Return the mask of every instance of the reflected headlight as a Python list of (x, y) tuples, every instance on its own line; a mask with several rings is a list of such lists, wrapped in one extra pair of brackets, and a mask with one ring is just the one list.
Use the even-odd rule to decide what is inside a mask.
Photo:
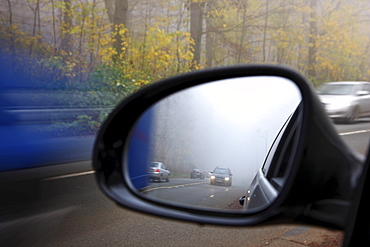
[(215, 175), (214, 177), (212, 174), (211, 179), (215, 179)]
[(228, 181), (229, 179), (229, 177), (226, 177), (225, 180)]

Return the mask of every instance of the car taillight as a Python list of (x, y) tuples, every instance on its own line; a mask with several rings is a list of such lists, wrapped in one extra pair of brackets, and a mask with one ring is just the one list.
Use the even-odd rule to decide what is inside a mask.
[(156, 169), (155, 172), (160, 172), (160, 170), (158, 169)]

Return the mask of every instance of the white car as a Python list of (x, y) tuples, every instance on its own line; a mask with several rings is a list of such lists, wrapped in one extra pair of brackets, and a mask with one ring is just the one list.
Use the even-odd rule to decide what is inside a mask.
[(370, 117), (370, 82), (359, 82), (345, 81), (343, 82), (332, 82), (323, 84), (322, 86), (318, 88), (318, 93), (321, 101), (329, 117), (334, 120), (344, 121), (348, 123), (353, 123), (357, 118), (362, 117)]
[(159, 162), (152, 162), (150, 165), (150, 167), (148, 169), (149, 180), (157, 180), (161, 183), (164, 179), (166, 182), (170, 182), (169, 181), (170, 172), (163, 163)]

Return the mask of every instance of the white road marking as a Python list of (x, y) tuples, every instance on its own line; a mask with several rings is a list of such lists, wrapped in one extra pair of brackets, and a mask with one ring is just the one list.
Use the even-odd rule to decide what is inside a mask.
[(369, 130), (361, 130), (349, 132), (339, 133), (337, 134), (343, 136), (347, 135), (350, 135), (364, 133), (370, 132), (370, 128)]
[(58, 176), (46, 178), (41, 181), (47, 181), (61, 179), (73, 177), (81, 176), (95, 173), (96, 172), (92, 170), (90, 171), (89, 171), (77, 173), (70, 174)]

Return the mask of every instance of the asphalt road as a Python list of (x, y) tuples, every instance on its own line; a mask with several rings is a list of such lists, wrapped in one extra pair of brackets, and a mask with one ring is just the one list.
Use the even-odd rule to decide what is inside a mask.
[(360, 119), (355, 122), (356, 123), (350, 124), (336, 124), (335, 127), (336, 128), (338, 133), (349, 146), (353, 148), (359, 152), (363, 154), (367, 154), (369, 148), (370, 138), (370, 118), (363, 118), (365, 119)]
[[(145, 215), (120, 208), (102, 194), (97, 187), (89, 161), (72, 164), (68, 164), (0, 174), (0, 246), (146, 246), (294, 246), (301, 246), (326, 242), (339, 245), (340, 232), (313, 227), (298, 225), (265, 226), (242, 228), (197, 225), (193, 223), (186, 223)], [(370, 120), (361, 120), (354, 124), (348, 125), (336, 125), (337, 130), (345, 141), (354, 148), (363, 153), (367, 150), (370, 137)], [(226, 187), (216, 186), (213, 190), (226, 190)], [(199, 180), (192, 180), (193, 184)]]

